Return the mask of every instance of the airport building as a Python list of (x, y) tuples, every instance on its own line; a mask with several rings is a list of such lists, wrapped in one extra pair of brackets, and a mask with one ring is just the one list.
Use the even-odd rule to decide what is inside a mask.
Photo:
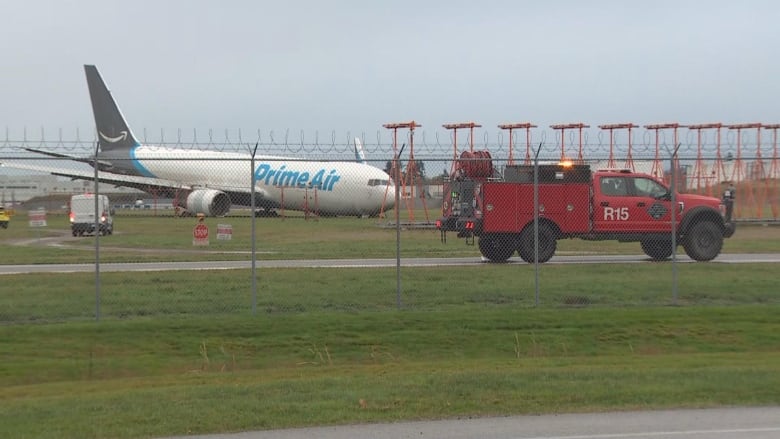
[[(5, 205), (15, 205), (37, 197), (44, 197), (56, 195), (75, 194), (89, 192), (94, 192), (94, 183), (90, 181), (68, 179), (51, 175), (31, 175), (9, 174), (0, 174), (0, 202)], [(137, 189), (116, 187), (108, 184), (99, 184), (99, 191), (105, 193), (138, 193)]]

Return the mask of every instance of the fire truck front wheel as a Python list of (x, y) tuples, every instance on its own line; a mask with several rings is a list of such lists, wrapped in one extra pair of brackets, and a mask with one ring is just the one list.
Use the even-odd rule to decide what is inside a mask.
[(515, 248), (514, 243), (511, 237), (492, 234), (485, 234), (480, 237), (478, 243), (480, 251), (484, 257), (493, 262), (504, 262), (510, 258), (514, 252)]
[(717, 257), (722, 248), (723, 242), (723, 234), (720, 228), (714, 222), (705, 220), (693, 224), (687, 232), (682, 243), (686, 253), (690, 258), (699, 261), (709, 261)]
[(645, 254), (655, 260), (660, 261), (669, 258), (673, 252), (671, 240), (646, 240), (641, 242), (641, 247)]

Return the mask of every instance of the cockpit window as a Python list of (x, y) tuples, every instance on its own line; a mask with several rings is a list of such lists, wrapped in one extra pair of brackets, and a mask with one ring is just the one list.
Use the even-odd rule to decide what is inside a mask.
[(390, 180), (378, 179), (370, 179), (368, 182), (368, 186), (384, 186), (388, 185), (389, 181)]

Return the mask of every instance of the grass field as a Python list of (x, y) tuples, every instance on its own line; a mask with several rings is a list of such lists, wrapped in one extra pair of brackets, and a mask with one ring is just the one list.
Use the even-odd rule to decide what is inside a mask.
[(778, 304), (757, 306), (620, 309), (575, 308), (558, 310), (464, 307), (441, 312), (307, 313), (257, 317), (205, 317), (0, 327), (2, 358), (0, 366), (0, 421), (5, 437), (26, 438), (131, 438), (300, 426), (472, 416), (744, 405), (780, 405), (780, 325)]
[[(401, 274), (401, 295), (397, 297), (395, 269), (261, 269), (254, 315), (248, 270), (101, 274), (101, 321), (94, 321), (96, 306), (94, 273), (0, 276), (0, 430), (4, 438), (135, 438), (317, 425), (497, 415), (688, 407), (780, 405), (780, 297), (775, 264), (681, 264), (677, 267), (678, 297), (673, 301), (671, 263), (570, 266), (543, 265), (540, 274), (540, 303), (535, 303), (533, 266), (489, 264), (467, 267), (405, 268)], [(396, 232), (365, 219), (263, 219), (258, 221), (260, 258), (394, 257)], [(118, 218), (116, 235), (100, 238), (102, 261), (193, 260), (215, 258), (247, 259), (249, 218), (233, 220), (233, 241), (212, 243), (208, 250), (191, 247), (191, 218)], [(7, 229), (1, 237), (0, 264), (93, 261), (94, 238), (68, 239), (63, 246), (46, 246), (46, 236), (62, 232)], [(435, 230), (403, 230), (402, 252), (408, 256), (478, 256), (478, 250), (453, 239), (442, 245)], [(780, 227), (741, 227), (723, 251), (780, 253)], [(639, 245), (572, 241), (562, 241), (560, 251), (575, 254), (639, 253)]]
[[(530, 265), (513, 265), (486, 264), (465, 267), (404, 268), (401, 273), (401, 288), (398, 296), (395, 268), (373, 268), (266, 269), (258, 271), (257, 292), (253, 299), (250, 270), (207, 270), (141, 273), (101, 273), (100, 314), (102, 319), (222, 315), (252, 315), (254, 302), (256, 314), (268, 315), (316, 312), (371, 312), (396, 310), (400, 299), (401, 309), (439, 311), (466, 306), (528, 308), (537, 306), (534, 267)], [(543, 265), (539, 275), (539, 307), (550, 308), (577, 306), (618, 308), (675, 305), (671, 264), (646, 264)], [(3, 275), (0, 279), (13, 288), (5, 288), (0, 306), (0, 323), (56, 322), (94, 320), (97, 306), (94, 273)], [(775, 264), (701, 264), (681, 264), (677, 272), (677, 305), (691, 306), (780, 304)]]
[[(251, 250), (251, 217), (206, 218), (206, 223), (214, 235), (218, 223), (232, 224), (234, 237), (228, 241), (221, 241), (212, 236), (208, 247), (193, 247), (192, 242), (192, 230), (197, 221), (193, 218), (116, 216), (114, 235), (100, 238), (100, 259), (105, 262), (216, 260), (248, 260)], [(322, 218), (315, 220), (306, 220), (300, 217), (285, 218), (259, 218), (256, 222), (256, 250), (259, 259), (375, 258), (393, 258), (396, 251), (396, 229), (386, 227), (387, 220), (346, 218)], [(48, 220), (49, 228), (27, 229), (26, 224), (17, 222), (8, 229), (0, 230), (0, 245), (13, 251), (0, 252), (0, 264), (63, 263), (94, 262), (95, 237), (72, 238), (69, 234), (66, 216), (51, 215)], [(403, 229), (401, 235), (401, 256), (406, 257), (479, 257), (479, 250), (473, 245), (467, 245), (450, 232), (446, 244), (441, 242), (440, 232), (430, 229)], [(736, 253), (780, 253), (780, 226), (740, 225), (732, 238), (726, 240), (722, 251)], [(559, 254), (643, 254), (638, 243), (594, 242), (573, 239), (559, 241)]]

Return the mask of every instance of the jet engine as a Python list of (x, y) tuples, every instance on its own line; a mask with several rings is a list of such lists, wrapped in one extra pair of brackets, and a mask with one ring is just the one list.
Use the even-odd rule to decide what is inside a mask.
[(187, 196), (186, 203), (187, 211), (193, 214), (203, 214), (207, 216), (214, 217), (223, 216), (227, 214), (231, 206), (231, 201), (229, 196), (224, 192), (212, 189), (199, 189), (193, 191)]

